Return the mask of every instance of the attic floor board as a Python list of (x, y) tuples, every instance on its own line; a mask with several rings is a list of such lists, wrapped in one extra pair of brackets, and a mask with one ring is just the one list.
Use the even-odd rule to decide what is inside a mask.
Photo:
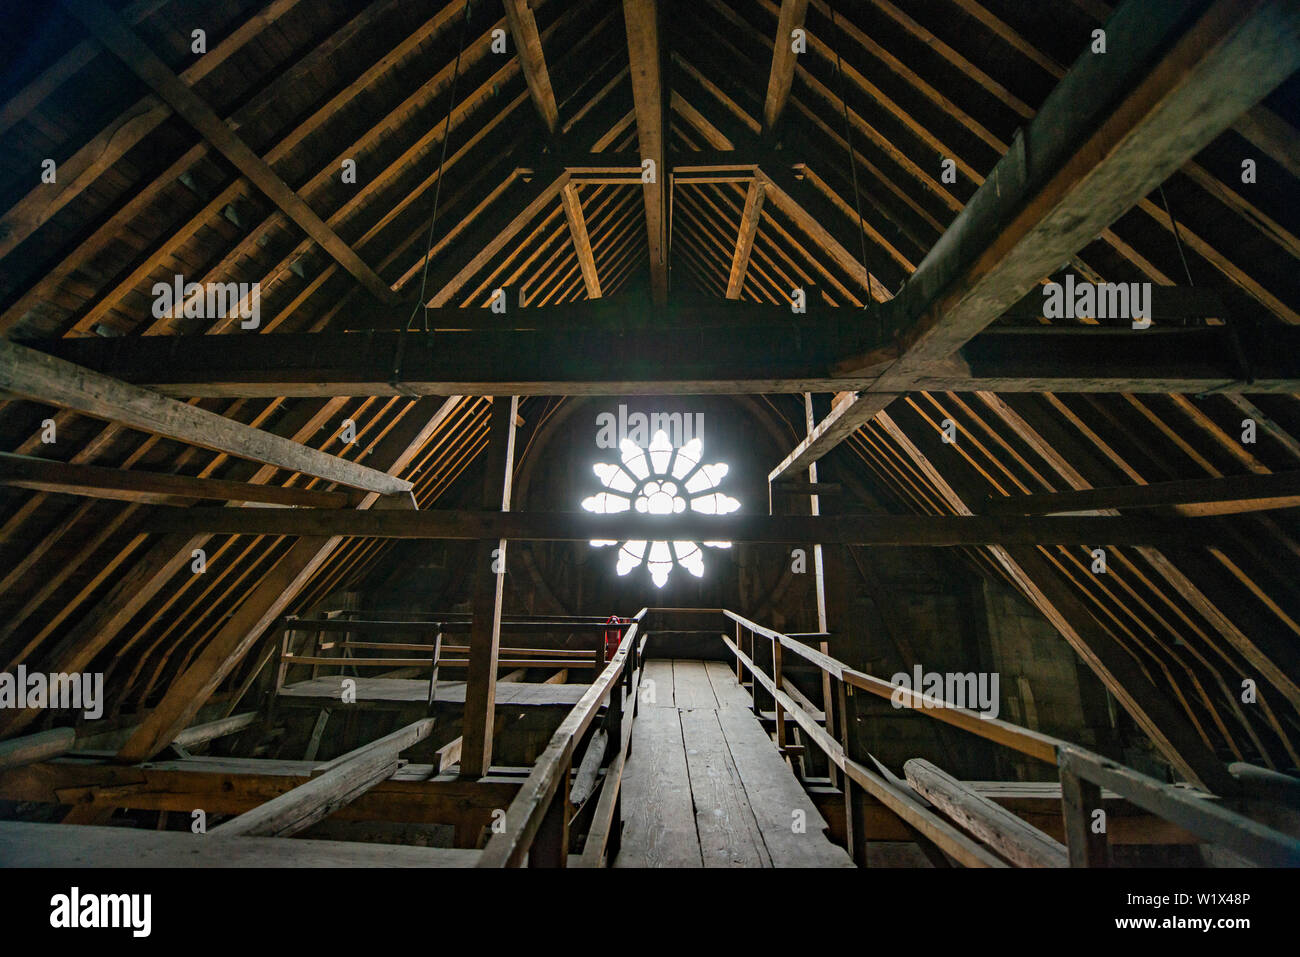
[(852, 867), (849, 856), (825, 837), (826, 824), (756, 718), (730, 670), (721, 663), (676, 659), (646, 663), (646, 676), (655, 679), (655, 702), (642, 701), (632, 732), (632, 743), (623, 783), (624, 831), (615, 867)]
[(130, 828), (7, 822), (0, 822), (0, 867), (469, 867), (475, 864), (479, 851), (317, 840), (253, 837), (219, 838), (182, 832), (155, 831)]
[[(498, 681), (496, 688), (496, 705), (501, 706), (559, 706), (570, 708), (577, 704), (590, 685), (583, 684), (549, 684)], [(406, 703), (427, 701), (428, 679), (367, 678), (356, 677), (356, 698), (357, 702), (378, 701)], [(340, 701), (342, 676), (326, 676), (285, 685), (278, 694), (284, 698), (303, 698), (324, 703)], [(440, 681), (437, 686), (436, 703), (463, 704), (465, 699), (465, 681)]]

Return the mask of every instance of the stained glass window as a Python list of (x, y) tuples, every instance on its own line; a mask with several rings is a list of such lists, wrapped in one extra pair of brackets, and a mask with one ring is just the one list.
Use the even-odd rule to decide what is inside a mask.
[[(674, 515), (689, 509), (702, 514), (727, 514), (740, 508), (738, 500), (716, 489), (730, 470), (725, 463), (702, 464), (703, 446), (698, 437), (675, 449), (664, 430), (658, 430), (645, 450), (626, 438), (620, 443), (621, 464), (597, 463), (592, 467), (604, 490), (583, 500), (582, 508), (600, 514), (614, 514), (632, 509), (647, 515)], [(674, 566), (679, 566), (698, 578), (704, 576), (704, 548), (730, 548), (730, 541), (625, 541), (593, 540), (591, 546), (617, 548), (616, 574), (624, 576), (644, 566), (657, 587), (664, 587)]]

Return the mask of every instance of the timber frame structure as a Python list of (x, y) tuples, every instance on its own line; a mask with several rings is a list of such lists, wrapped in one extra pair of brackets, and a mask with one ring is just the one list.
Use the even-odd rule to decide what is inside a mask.
[[(213, 0), (59, 0), (50, 11), (11, 14), (26, 47), (0, 90), (0, 438), (0, 674), (100, 675), (102, 716), (55, 709), (0, 684), (0, 864), (184, 862), (192, 847), (166, 816), (201, 808), (218, 820), (198, 864), (593, 866), (650, 859), (625, 796), (654, 803), (655, 730), (727, 744), (737, 778), (770, 773), (819, 826), (807, 843), (773, 838), (754, 786), (741, 787), (757, 865), (864, 866), (873, 842), (913, 843), (932, 864), (1108, 867), (1115, 844), (1212, 845), (1236, 861), (1300, 864), (1300, 282), (1300, 6), (1292, 0), (692, 0)], [(848, 636), (854, 567), (883, 608), (864, 549), (951, 549), (963, 569), (1022, 600), (1105, 690), (1103, 700), (1151, 746), (1141, 770), (1097, 749), (918, 692), (896, 706), (1056, 767), (1038, 792), (960, 779), (918, 753), (893, 773), (866, 745), (867, 699), (896, 693)], [(585, 401), (698, 397), (758, 413), (786, 446), (761, 466), (769, 509), (668, 515), (529, 509), (523, 479), (554, 421)], [(512, 607), (504, 567), (544, 579), (520, 544), (656, 541), (814, 550), (815, 612), (804, 631), (761, 623), (757, 607), (611, 607), (557, 615)], [(413, 542), (466, 543), (456, 609), (366, 611)], [(1045, 293), (1079, 284), (1149, 296), (1143, 314), (1047, 314)], [(665, 715), (644, 698), (703, 638), (709, 665), (679, 667), (682, 699)], [(291, 714), (310, 717), (302, 760), (266, 757)], [(322, 738), (351, 704), (346, 751), (319, 761)], [(887, 636), (910, 668), (919, 642), (895, 618)], [(354, 836), (376, 821), (411, 838), (379, 845)], [(1103, 805), (1120, 823), (1099, 838), (1087, 821)], [(707, 865), (711, 845), (698, 824), (692, 859)]]

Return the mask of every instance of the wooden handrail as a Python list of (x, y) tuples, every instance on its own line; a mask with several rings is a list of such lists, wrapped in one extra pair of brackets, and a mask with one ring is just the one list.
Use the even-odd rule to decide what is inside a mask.
[(723, 610), (726, 616), (758, 635), (773, 641), (816, 665), (831, 676), (882, 698), (894, 700), (913, 710), (923, 710), (931, 717), (1049, 763), (1055, 764), (1057, 748), (1068, 742), (951, 704), (941, 698), (897, 686), (887, 681), (852, 668), (822, 652), (788, 636), (756, 624), (730, 610)]
[[(503, 831), (492, 835), (480, 856), (478, 866), (489, 868), (521, 865), (563, 784), (567, 785), (576, 743), (591, 725), (605, 699), (623, 673), (638, 637), (638, 627), (647, 610), (643, 608), (633, 619), (611, 660), (559, 726), (506, 812)], [(561, 848), (561, 863), (567, 850)]]
[(1071, 866), (1106, 866), (1109, 858), (1104, 835), (1095, 836), (1087, 825), (1086, 814), (1100, 802), (1100, 787), (1105, 787), (1127, 800), (1207, 840), (1221, 842), (1257, 862), (1272, 866), (1300, 865), (1300, 840), (1225, 808), (1200, 790), (1166, 784), (1066, 741), (952, 705), (940, 697), (920, 693), (857, 670), (780, 632), (761, 626), (725, 608), (722, 613), (738, 625), (736, 642), (723, 633), (721, 637), (738, 662), (775, 700), (777, 713), (791, 716), (846, 777), (862, 787), (957, 860), (968, 865), (1002, 866), (985, 849), (896, 790), (890, 783), (854, 760), (801, 704), (779, 687), (779, 669), (776, 680), (763, 672), (740, 646), (741, 627), (806, 659), (847, 686), (863, 690), (1059, 767)]
[[(354, 658), (284, 655), (281, 660), (286, 666), (303, 665), (333, 665), (355, 667), (381, 667), (392, 668), (415, 667), (431, 667), (434, 663), (432, 657), (418, 658)], [(531, 667), (594, 668), (595, 664), (588, 653), (586, 660), (556, 657), (524, 658), (498, 658), (498, 667), (524, 668)], [(440, 657), (436, 660), (439, 667), (465, 667), (469, 659)]]

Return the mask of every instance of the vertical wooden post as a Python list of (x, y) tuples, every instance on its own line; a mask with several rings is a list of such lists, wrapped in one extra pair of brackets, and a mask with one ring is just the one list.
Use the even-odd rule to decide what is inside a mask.
[[(859, 868), (865, 866), (865, 834), (857, 786), (846, 773), (843, 777), (842, 787), (844, 798), (846, 848)], [(837, 697), (840, 715), (840, 737), (846, 758), (855, 758), (856, 726), (856, 703), (852, 690), (843, 680), (837, 680)]]
[[(828, 631), (828, 626), (822, 544), (814, 543), (813, 552), (815, 594), (818, 622), (818, 631), (824, 633)], [(812, 393), (804, 393), (806, 431), (811, 434), (815, 426), (816, 419), (813, 404)], [(810, 497), (810, 516), (820, 516), (819, 496), (813, 493)], [(818, 483), (818, 464), (814, 462), (809, 465), (808, 472), (809, 483)]]
[[(744, 648), (742, 636), (742, 629), (739, 622), (735, 622), (735, 642), (737, 649), (743, 652)], [(743, 688), (743, 667), (740, 658), (736, 658), (736, 675), (737, 681)]]
[[(477, 551), (467, 669), (461, 777), (477, 778), (486, 774), (491, 764), (496, 681), (507, 540), (480, 540)], [(511, 499), (518, 397), (495, 396), (493, 402), (489, 440), (485, 453), (486, 467), (484, 494), (484, 508), (509, 511)]]
[[(784, 755), (787, 744), (787, 734), (785, 713), (778, 698), (773, 694), (774, 708), (776, 719), (777, 745)], [(783, 690), (783, 648), (779, 640), (772, 640), (773, 672), (774, 687), (779, 691)]]
[(292, 631), (287, 627), (283, 630), (281, 640), (280, 659), (276, 673), (275, 692), (278, 694), (284, 684), (288, 663), (285, 658), (289, 653), (289, 637)]
[(428, 708), (430, 715), (434, 711), (436, 699), (436, 691), (439, 672), (439, 661), (441, 653), (441, 642), (442, 638), (441, 623), (435, 625), (436, 629), (431, 661), (431, 670), (428, 703)]
[(528, 864), (529, 868), (566, 867), (569, 841), (570, 791), (571, 763), (566, 762), (562, 769), (559, 785), (547, 811), (540, 824), (529, 851)]
[(1065, 834), (1070, 867), (1111, 867), (1111, 858), (1106, 832), (1094, 833), (1091, 826), (1093, 812), (1101, 807), (1101, 790), (1099, 786), (1080, 777), (1070, 769), (1062, 766), (1060, 773)]
[[(623, 726), (625, 703), (624, 684), (620, 676), (620, 680), (611, 684), (610, 698), (608, 706), (607, 741), (605, 756), (605, 762), (608, 767), (616, 760), (622, 749)], [(621, 846), (621, 787), (615, 800), (612, 819), (606, 843), (607, 860), (612, 863), (617, 856)], [(624, 660), (624, 671), (630, 673), (630, 656)], [(607, 777), (603, 787), (613, 787), (613, 782)]]
[[(836, 726), (834, 715), (835, 703), (833, 699), (832, 684), (832, 678), (829, 672), (821, 670), (822, 696), (822, 708), (824, 716), (824, 725), (827, 732), (832, 738), (836, 736)], [(827, 760), (828, 774), (832, 786), (838, 786), (839, 771), (833, 761)], [(819, 642), (819, 650), (829, 657), (829, 642), (824, 640)]]

